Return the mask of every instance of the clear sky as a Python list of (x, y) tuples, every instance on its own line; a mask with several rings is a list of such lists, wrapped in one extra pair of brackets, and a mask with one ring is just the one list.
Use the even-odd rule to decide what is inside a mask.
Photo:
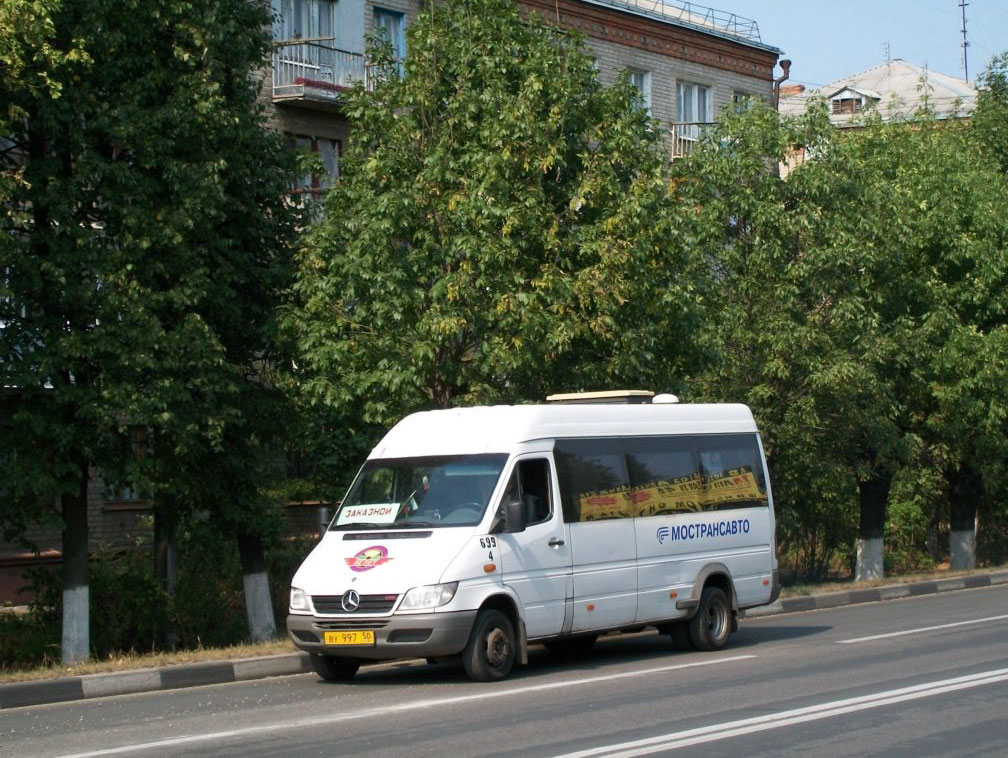
[[(793, 62), (789, 81), (814, 88), (884, 63), (888, 44), (890, 57), (963, 79), (962, 17), (961, 0), (702, 0), (703, 5), (757, 21), (763, 42), (781, 49)], [(967, 0), (966, 21), (969, 81), (973, 84), (995, 54), (1008, 51), (1008, 0)]]

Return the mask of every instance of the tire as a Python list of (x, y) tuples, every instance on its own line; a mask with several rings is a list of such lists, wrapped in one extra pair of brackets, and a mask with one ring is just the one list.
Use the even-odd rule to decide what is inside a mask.
[(511, 622), (504, 613), (491, 609), (484, 609), (478, 614), (467, 644), (462, 654), (463, 667), (471, 680), (484, 682), (502, 680), (510, 673), (516, 658), (516, 649), (514, 628)]
[(544, 646), (550, 654), (559, 658), (575, 658), (587, 656), (592, 650), (597, 639), (597, 635), (583, 635), (583, 636), (559, 638), (545, 642)]
[(703, 651), (721, 650), (726, 644), (731, 630), (732, 620), (731, 605), (725, 593), (717, 587), (707, 587), (703, 590), (696, 614), (689, 623), (689, 637), (696, 649)]
[(352, 659), (320, 654), (311, 653), (310, 657), (313, 669), (324, 680), (329, 682), (349, 680), (355, 675), (360, 665), (359, 661)]
[(689, 622), (685, 621), (681, 621), (672, 624), (668, 632), (673, 648), (678, 651), (690, 651), (695, 649), (693, 642), (690, 635)]

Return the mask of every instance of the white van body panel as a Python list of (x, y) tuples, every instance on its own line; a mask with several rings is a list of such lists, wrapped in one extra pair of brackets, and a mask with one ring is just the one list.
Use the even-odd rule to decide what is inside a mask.
[[(287, 624), (295, 645), (315, 654), (377, 659), (416, 655), (434, 657), (460, 653), (480, 608), (509, 609), (522, 640), (537, 641), (653, 624), (667, 631), (672, 623), (692, 617), (708, 576), (717, 575), (735, 610), (772, 602), (778, 591), (773, 502), (756, 425), (750, 410), (744, 405), (602, 404), (477, 407), (424, 412), (408, 416), (391, 429), (368, 456), (368, 464), (387, 466), (424, 457), (502, 455), (506, 461), (478, 524), (403, 529), (390, 522), (353, 530), (336, 515), (329, 530), (294, 575), (292, 586), (312, 599), (312, 607), (291, 609)], [(562, 487), (557, 445), (564, 440), (664, 440), (718, 435), (752, 435), (756, 442), (766, 505), (693, 511), (584, 520), (563, 513), (571, 498)], [(499, 517), (511, 476), (526, 461), (547, 462), (549, 475), (548, 515), (516, 532), (501, 532)], [(452, 600), (436, 608), (410, 612), (400, 607), (405, 594), (415, 587), (458, 583)], [(336, 648), (322, 642), (324, 630), (374, 628), (376, 640), (369, 648)], [(351, 589), (361, 595), (395, 598), (382, 613), (345, 612), (337, 602)], [(318, 612), (313, 599), (328, 599), (329, 613)], [(645, 496), (662, 481), (633, 492)], [(399, 508), (399, 500), (388, 498), (390, 507)]]
[(633, 519), (569, 524), (574, 562), (573, 581), (574, 585), (572, 633), (615, 628), (634, 624), (637, 613), (637, 567)]
[[(311, 595), (331, 596), (352, 589), (362, 594), (386, 593), (397, 589), (399, 594), (413, 587), (440, 583), (450, 566), (461, 574), (454, 560), (473, 537), (473, 528), (460, 527), (455, 529), (432, 530), (427, 536), (418, 537), (412, 532), (364, 533), (328, 531), (300, 566), (292, 583)], [(369, 550), (375, 557), (368, 561)], [(471, 566), (464, 569), (471, 576)]]
[(769, 602), (772, 586), (762, 584), (772, 560), (766, 507), (726, 511), (638, 518), (634, 520), (638, 559), (639, 623), (674, 617), (677, 599), (690, 597), (699, 571), (706, 565), (713, 562), (725, 565), (730, 572), (737, 598), (738, 607), (748, 607)]

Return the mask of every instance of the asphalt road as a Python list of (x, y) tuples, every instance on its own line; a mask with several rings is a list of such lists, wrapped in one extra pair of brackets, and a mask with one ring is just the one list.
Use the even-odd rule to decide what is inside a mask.
[(562, 661), (534, 648), (529, 665), (501, 684), (469, 683), (459, 666), (411, 663), (367, 667), (349, 684), (327, 684), (308, 674), (0, 711), (0, 756), (364, 756), (635, 756), (640, 755), (711, 756), (1008, 756), (1008, 586), (1000, 586), (831, 609), (743, 620), (727, 649), (714, 654), (672, 652), (666, 640), (653, 632), (604, 638), (590, 657)]

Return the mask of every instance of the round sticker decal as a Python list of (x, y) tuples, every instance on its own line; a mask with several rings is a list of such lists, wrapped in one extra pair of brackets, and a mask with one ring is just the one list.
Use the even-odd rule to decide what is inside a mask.
[(344, 559), (352, 571), (361, 572), (369, 570), (390, 560), (387, 549), (383, 546), (372, 546), (362, 550), (352, 557)]

